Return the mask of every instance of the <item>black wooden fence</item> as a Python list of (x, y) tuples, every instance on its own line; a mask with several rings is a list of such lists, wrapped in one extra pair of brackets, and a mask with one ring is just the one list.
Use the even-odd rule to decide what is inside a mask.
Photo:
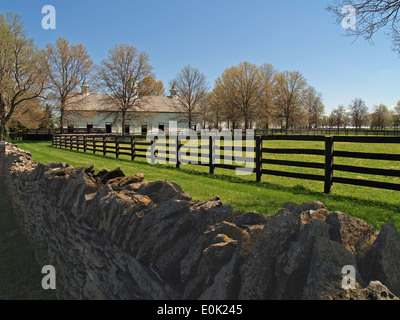
[[(250, 168), (232, 164), (232, 153), (219, 151), (226, 146), (221, 144), (222, 137), (210, 136), (200, 141), (201, 149), (193, 156), (187, 154), (190, 149), (182, 150), (183, 143), (176, 137), (167, 137), (163, 140), (146, 141), (144, 137), (113, 135), (53, 135), (53, 142), (54, 147), (106, 155), (111, 154), (118, 158), (122, 155), (129, 156), (133, 162), (137, 158), (149, 158), (149, 151), (153, 150), (152, 162), (155, 156), (161, 156), (178, 168), (190, 159), (192, 165), (195, 159), (196, 164), (209, 167), (209, 173), (214, 174), (215, 168), (250, 171), (255, 173), (257, 182), (261, 181), (263, 175), (268, 175), (318, 181), (324, 182), (324, 193), (331, 193), (331, 186), (335, 183), (369, 187), (392, 190), (400, 190), (400, 184), (342, 177), (335, 177), (334, 172), (346, 172), (391, 177), (400, 177), (400, 170), (374, 168), (334, 164), (336, 158), (345, 158), (379, 160), (400, 161), (400, 154), (372, 153), (341, 151), (335, 151), (335, 142), (375, 144), (400, 144), (400, 137), (319, 136), (287, 135), (256, 136), (250, 151), (245, 145), (237, 146), (231, 145), (230, 151), (246, 153), (245, 157), (233, 157), (236, 162), (249, 162), (253, 164)], [(274, 140), (289, 141), (315, 141), (324, 142), (325, 149), (304, 149), (265, 148), (266, 142)], [(263, 158), (267, 154), (294, 155), (315, 155), (324, 157), (324, 163), (288, 160), (278, 160)], [(319, 175), (267, 169), (263, 168), (263, 164), (291, 167), (322, 169), (325, 173)], [(248, 153), (253, 153), (249, 158)]]
[(277, 129), (255, 129), (256, 135), (260, 135), (264, 136), (269, 135), (317, 135), (328, 136), (333, 135), (356, 136), (393, 136), (400, 137), (400, 128), (384, 129), (369, 129), (361, 128), (363, 129), (345, 128), (335, 128), (331, 127), (329, 128), (303, 128), (287, 129), (283, 128)]
[[(320, 135), (325, 136), (330, 135), (361, 136), (386, 136), (388, 137), (393, 136), (400, 137), (400, 129), (398, 128), (376, 130), (368, 129), (328, 128), (305, 128), (287, 129), (282, 128), (280, 129), (256, 129), (254, 134), (258, 136), (279, 135)], [(57, 134), (106, 134), (106, 128), (64, 128), (63, 130), (59, 129), (31, 129), (27, 131), (10, 133), (10, 138), (14, 140), (52, 140), (53, 136)], [(244, 134), (246, 130), (242, 130)]]

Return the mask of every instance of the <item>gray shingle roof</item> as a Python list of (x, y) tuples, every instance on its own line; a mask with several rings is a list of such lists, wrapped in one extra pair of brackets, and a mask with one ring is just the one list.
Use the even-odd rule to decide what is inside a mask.
[[(165, 96), (149, 96), (138, 99), (136, 104), (137, 106), (136, 110), (143, 112), (166, 112), (164, 113), (173, 112), (178, 112), (176, 108), (178, 103), (178, 99), (173, 98)], [(77, 103), (72, 103), (67, 107), (68, 111), (115, 111), (119, 109), (103, 102), (104, 95), (96, 93), (92, 93), (89, 95), (84, 97)]]

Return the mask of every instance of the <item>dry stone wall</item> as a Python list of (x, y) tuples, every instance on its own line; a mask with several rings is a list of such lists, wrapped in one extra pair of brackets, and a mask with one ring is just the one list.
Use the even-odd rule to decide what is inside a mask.
[[(62, 299), (205, 299), (209, 300), (316, 299), (397, 299), (400, 294), (400, 235), (393, 225), (385, 225), (380, 232), (363, 222), (340, 212), (329, 212), (321, 202), (298, 205), (288, 202), (276, 215), (267, 217), (261, 214), (235, 212), (218, 197), (197, 203), (177, 185), (167, 181), (145, 182), (143, 173), (126, 177), (120, 169), (95, 173), (93, 166), (75, 168), (65, 163), (37, 164), (30, 154), (11, 144), (7, 144), (5, 154), (1, 155), (1, 178), (7, 185), (19, 224), (34, 246), (36, 258), (41, 265), (53, 265), (57, 272), (57, 296)], [(352, 264), (357, 270), (356, 289), (347, 291), (342, 288), (342, 267)]]

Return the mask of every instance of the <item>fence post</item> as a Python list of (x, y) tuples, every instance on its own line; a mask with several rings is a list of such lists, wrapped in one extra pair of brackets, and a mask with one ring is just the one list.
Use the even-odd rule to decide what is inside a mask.
[(88, 136), (84, 135), (84, 153), (88, 152), (87, 151), (87, 137)]
[(93, 136), (93, 154), (97, 153), (96, 152), (96, 136)]
[(214, 151), (215, 151), (214, 148), (215, 141), (213, 136), (210, 136), (209, 139), (209, 172), (210, 174), (214, 174), (215, 169), (214, 158), (215, 160)]
[(176, 150), (176, 168), (179, 169), (180, 167), (180, 165), (179, 152), (181, 145), (179, 142), (179, 137), (177, 134), (176, 138), (176, 142), (175, 146)]
[(262, 154), (263, 140), (262, 136), (257, 136), (256, 139), (256, 180), (257, 182), (261, 182), (262, 172)]
[(326, 136), (325, 139), (325, 178), (324, 193), (328, 194), (331, 192), (331, 188), (333, 183), (333, 174), (334, 156), (333, 158), (334, 150), (334, 137), (332, 136)]
[(119, 146), (120, 148), (119, 143), (119, 136), (116, 136), (116, 157), (118, 160), (119, 156)]
[(133, 136), (131, 136), (131, 161), (134, 161), (135, 159), (135, 137)]
[(106, 147), (106, 137), (105, 136), (101, 137), (103, 138), (103, 156), (106, 156), (107, 152)]

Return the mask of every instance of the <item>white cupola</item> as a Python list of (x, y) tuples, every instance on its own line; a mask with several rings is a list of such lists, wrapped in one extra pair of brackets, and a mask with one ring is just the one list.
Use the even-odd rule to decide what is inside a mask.
[(84, 95), (89, 95), (89, 86), (86, 81), (87, 80), (84, 80), (81, 86), (81, 94)]
[(177, 98), (178, 96), (178, 88), (177, 90), (176, 86), (174, 82), (170, 91), (171, 97), (172, 98)]

